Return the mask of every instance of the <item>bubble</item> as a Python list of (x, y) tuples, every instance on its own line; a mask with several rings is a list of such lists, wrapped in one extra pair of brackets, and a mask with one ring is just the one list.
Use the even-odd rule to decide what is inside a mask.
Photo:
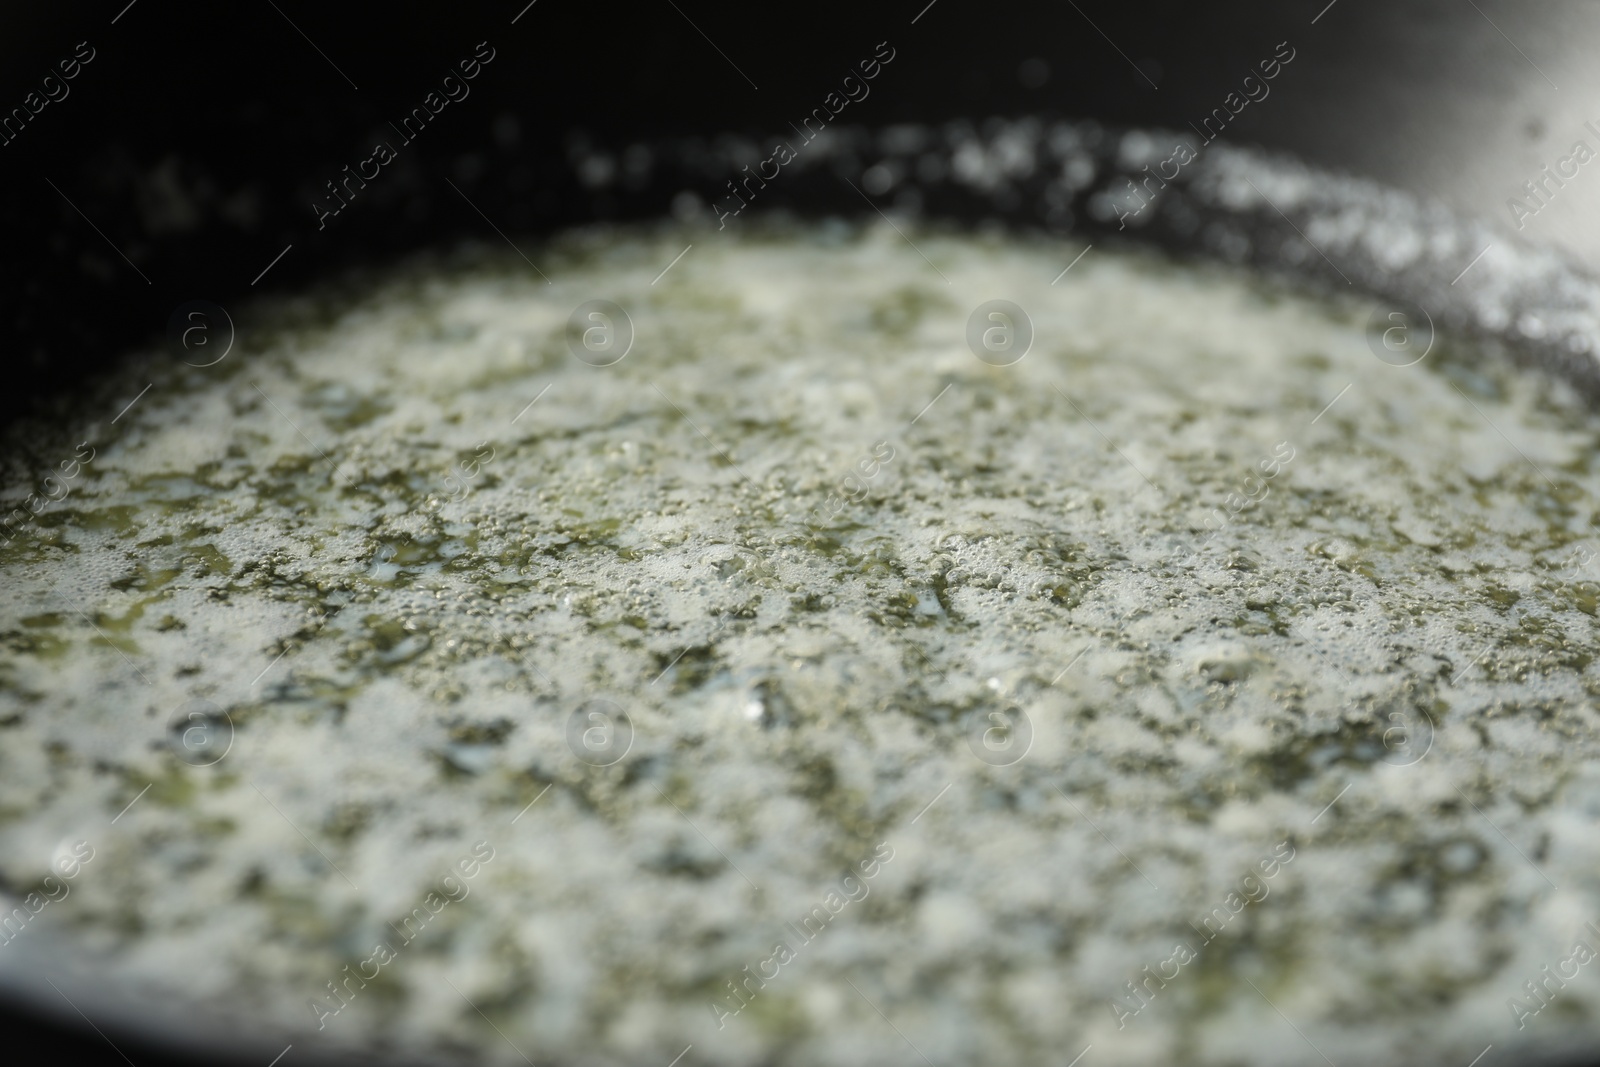
[(367, 572), (368, 579), (381, 582), (392, 580), (398, 573), (401, 567), (393, 562), (398, 555), (398, 547), (391, 543), (382, 543), (374, 554)]
[(569, 350), (580, 361), (595, 367), (607, 367), (619, 362), (630, 352), (634, 337), (633, 325), (627, 313), (617, 304), (608, 300), (598, 299), (585, 302), (574, 309), (567, 322), (566, 333)]
[(61, 840), (53, 851), (49, 865), (51, 870), (61, 878), (71, 880), (81, 873), (82, 867), (94, 858), (95, 850), (87, 841), (69, 836)]
[(1033, 733), (1031, 721), (1024, 710), (1013, 705), (1002, 709), (993, 709), (973, 717), (966, 733), (967, 744), (973, 755), (981, 762), (994, 767), (1011, 766), (1025, 757), (1031, 748)]
[(1431, 315), (1418, 305), (1404, 301), (1382, 304), (1374, 309), (1367, 323), (1366, 337), (1369, 348), (1380, 361), (1395, 367), (1409, 367), (1421, 361), (1431, 350), (1435, 337), (1435, 331)]
[(682, 190), (675, 195), (671, 203), (671, 212), (674, 218), (682, 222), (691, 222), (701, 217), (705, 212), (705, 206), (700, 197), (690, 190)]
[(868, 168), (862, 175), (862, 186), (867, 193), (876, 196), (880, 196), (890, 191), (895, 183), (895, 173), (891, 167), (883, 163), (878, 163)]
[(1422, 708), (1409, 707), (1388, 712), (1386, 724), (1380, 721), (1382, 743), (1385, 751), (1380, 761), (1391, 766), (1403, 767), (1415, 764), (1428, 754), (1434, 739), (1434, 725), (1430, 716)]
[(603, 698), (594, 698), (577, 707), (567, 719), (566, 737), (569, 748), (579, 760), (592, 766), (602, 767), (611, 766), (625, 757), (631, 748), (634, 732), (630, 717), (617, 703)]
[(979, 360), (991, 366), (1002, 367), (1013, 365), (1025, 357), (1033, 342), (1033, 329), (1030, 317), (1015, 303), (1005, 300), (992, 300), (978, 306), (969, 317), (966, 329), (966, 337), (969, 348)]
[(169, 722), (173, 751), (178, 758), (190, 766), (205, 767), (219, 762), (231, 748), (234, 735), (234, 727), (228, 714), (212, 701), (198, 699), (189, 701), (180, 707)]
[(181, 305), (170, 315), (167, 331), (169, 342), (178, 358), (190, 366), (202, 368), (213, 366), (221, 361), (230, 351), (235, 338), (235, 330), (231, 318), (223, 307), (210, 301), (194, 300)]

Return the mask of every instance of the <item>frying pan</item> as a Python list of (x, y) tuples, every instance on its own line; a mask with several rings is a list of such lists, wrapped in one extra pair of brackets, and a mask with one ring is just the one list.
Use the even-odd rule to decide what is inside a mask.
[[(0, 303), (10, 330), (12, 384), (0, 405), (6, 419), (67, 417), (75, 384), (136, 346), (164, 341), (173, 310), (196, 298), (233, 308), (257, 293), (305, 290), (321, 279), (419, 249), (592, 223), (730, 210), (727, 184), (761, 161), (880, 40), (896, 56), (785, 177), (747, 207), (816, 216), (896, 211), (937, 219), (1159, 244), (1182, 254), (1240, 262), (1330, 291), (1349, 289), (1503, 348), (1509, 357), (1599, 395), (1600, 167), (1574, 161), (1576, 141), (1600, 149), (1599, 70), (1586, 60), (1600, 39), (1600, 8), (1574, 2), (1522, 6), (1486, 0), (1113, 5), (1092, 0), (1056, 5), (915, 0), (874, 9), (826, 4), (791, 10), (666, 2), (623, 9), (557, 3), (375, 5), (331, 11), (270, 1), (229, 10), (115, 0), (91, 9), (22, 11), (7, 16), (5, 106), (19, 104), (86, 41), (94, 52), (64, 95), (8, 131), (1, 204), (9, 246)], [(497, 50), (474, 87), (327, 226), (313, 206), (327, 184), (480, 40)], [(7, 1032), (93, 1063), (123, 1059), (68, 1012), (20, 1001), (6, 1009)], [(113, 1027), (117, 1046), (142, 1065), (194, 1054), (150, 1033)], [(204, 1048), (207, 1063), (231, 1050)]]

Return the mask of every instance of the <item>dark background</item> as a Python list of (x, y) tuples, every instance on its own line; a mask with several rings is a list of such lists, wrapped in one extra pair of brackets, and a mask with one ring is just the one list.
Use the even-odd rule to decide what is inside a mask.
[[(70, 388), (134, 347), (159, 340), (179, 305), (200, 298), (235, 309), (260, 292), (304, 291), (351, 268), (462, 240), (499, 242), (483, 215), (516, 238), (622, 210), (577, 197), (557, 176), (575, 137), (604, 140), (730, 131), (770, 135), (808, 112), (883, 40), (898, 53), (846, 120), (869, 125), (1028, 113), (1180, 128), (1206, 114), (1285, 39), (1298, 53), (1263, 105), (1246, 109), (1228, 135), (1298, 152), (1313, 161), (1436, 192), (1459, 209), (1493, 213), (1498, 200), (1473, 201), (1460, 187), (1432, 181), (1416, 135), (1425, 119), (1449, 142), (1486, 134), (1453, 109), (1468, 90), (1501, 98), (1538, 81), (1502, 30), (1534, 49), (1561, 34), (1555, 22), (1528, 28), (1510, 3), (1469, 4), (1429, 0), (1397, 5), (1368, 0), (1326, 0), (1212, 3), (1031, 3), (955, 0), (767, 5), (655, 0), (626, 5), (540, 0), (511, 23), (527, 2), (314, 4), (297, 0), (236, 0), (228, 5), (99, 0), (72, 5), (14, 5), (0, 20), (0, 109), (9, 111), (84, 40), (97, 57), (0, 152), (4, 390), (0, 390), (0, 422), (65, 404)], [(328, 179), (360, 158), (483, 40), (497, 51), (463, 102), (453, 103), (321, 233), (310, 205)], [(0, 1042), (72, 1062), (148, 1065), (189, 1061), (106, 1024), (116, 1049), (62, 1003), (55, 1019), (0, 1004)], [(1541, 117), (1532, 105), (1512, 123), (1535, 142)], [(315, 1049), (297, 1046), (283, 1067), (314, 1061)], [(294, 246), (257, 285), (250, 283), (290, 243)]]

